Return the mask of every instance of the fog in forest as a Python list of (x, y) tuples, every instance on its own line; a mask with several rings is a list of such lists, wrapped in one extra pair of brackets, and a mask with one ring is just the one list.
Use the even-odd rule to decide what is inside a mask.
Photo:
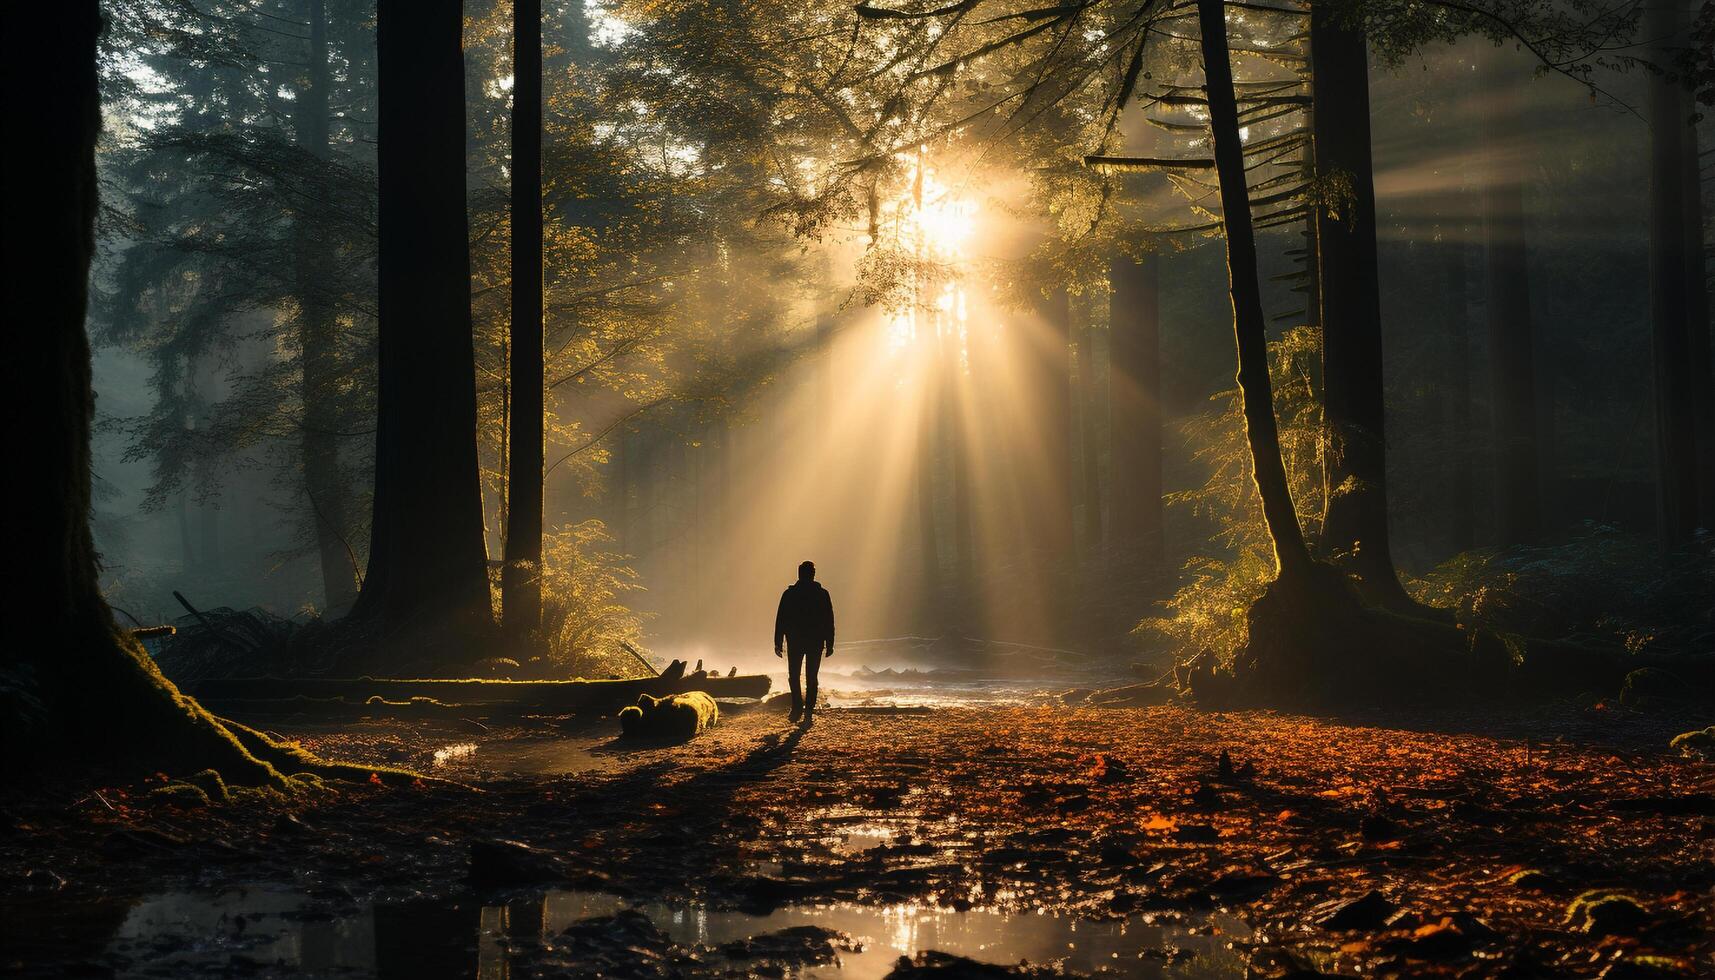
[[(1121, 649), (1160, 641), (1132, 628), (1161, 610), (1201, 557), (1230, 558), (1219, 515), (1195, 495), (1222, 466), (1218, 430), (1231, 384), (1229, 311), (1220, 239), (1212, 230), (1172, 236), (1158, 246), (1160, 388), (1147, 392), (1113, 365), (1106, 268), (1048, 286), (1028, 265), (1054, 220), (1036, 217), (1035, 189), (993, 144), (978, 143), (903, 155), (875, 222), (898, 267), (865, 266), (870, 230), (859, 216), (834, 223), (819, 240), (767, 241), (767, 254), (678, 254), (674, 261), (729, 270), (739, 286), (693, 298), (650, 296), (637, 315), (663, 345), (750, 344), (721, 352), (744, 376), (689, 405), (649, 407), (651, 384), (685, 385), (684, 349), (642, 352), (608, 376), (549, 391), (561, 438), (549, 442), (545, 513), (551, 531), (584, 527), (587, 558), (616, 570), (617, 602), (636, 612), (648, 647), (723, 664), (765, 655), (774, 602), (800, 560), (813, 559), (838, 602), (841, 637), (960, 636), (1054, 647)], [(1465, 546), (1494, 540), (1488, 350), (1485, 182), (1506, 173), (1523, 189), (1524, 223), (1492, 234), (1523, 237), (1537, 366), (1544, 525), (1562, 537), (1602, 527), (1644, 533), (1652, 527), (1645, 122), (1614, 99), (1639, 100), (1644, 80), (1622, 75), (1598, 98), (1569, 78), (1534, 74), (1528, 55), (1471, 39), (1373, 72), (1373, 133), (1395, 555), (1407, 572), (1424, 575)], [(98, 347), (97, 528), (107, 590), (116, 607), (150, 624), (183, 616), (172, 589), (203, 607), (255, 608), (294, 618), (329, 612), (305, 496), (287, 475), (277, 414), (258, 421), (222, 417), (285, 357), (271, 327), (292, 313), (265, 303), (224, 313), (217, 336), (165, 357), (140, 309), (110, 311), (95, 336), (137, 339)], [(1167, 503), (1159, 563), (1103, 533), (1137, 493), (1113, 472), (1114, 401), (1127, 386), (1164, 412), (1161, 464)], [(1264, 228), (1259, 245), (1272, 336), (1306, 322), (1301, 221)], [(1142, 174), (1125, 178), (1135, 219), (1157, 226), (1191, 226), (1208, 193)], [(1152, 129), (1136, 111), (1121, 121), (1129, 153), (1169, 156), (1180, 134)], [(349, 499), (359, 501), (372, 436), (360, 428), (340, 435)], [(492, 471), (484, 486), (490, 561), (501, 554), (501, 487)], [(1447, 481), (1466, 453), (1474, 480), (1469, 516), (1453, 515)], [(339, 537), (361, 566), (368, 529), (353, 517)], [(95, 274), (114, 273), (132, 246), (113, 237)], [(161, 386), (166, 384), (183, 432), (163, 434)], [(1452, 377), (1469, 390), (1468, 417), (1456, 419)], [(199, 434), (199, 427), (257, 425), (259, 432)], [(752, 325), (746, 337), (710, 338), (735, 321)], [(167, 180), (196, 164), (162, 155)], [(1068, 337), (1066, 371), (1054, 372), (1059, 338)]]
[(4, 8), (7, 169), (4, 234), (17, 499), (7, 541), (31, 563), (10, 591), (37, 633), (0, 656), (0, 960), (16, 976), (886, 978), (1699, 977), (1714, 960), (1715, 370), (1710, 319), (1715, 0), (597, 0), (15, 0)]

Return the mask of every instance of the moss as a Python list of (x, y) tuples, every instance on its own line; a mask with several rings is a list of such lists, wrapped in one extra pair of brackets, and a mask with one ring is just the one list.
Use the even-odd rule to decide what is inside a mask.
[(1676, 736), (1670, 742), (1670, 747), (1684, 755), (1700, 757), (1706, 759), (1715, 759), (1715, 725), (1704, 729), (1686, 732)]
[(265, 786), (228, 786), (228, 802), (237, 805), (274, 804), (283, 803), (298, 792), (295, 782), (295, 777), (287, 777), (287, 790), (282, 790)]
[(202, 787), (186, 782), (173, 782), (150, 790), (146, 797), (150, 803), (171, 805), (186, 808), (201, 808), (213, 805), (210, 796)]
[(706, 692), (694, 691), (661, 698), (641, 694), (637, 704), (621, 710), (619, 717), (623, 736), (670, 739), (690, 739), (711, 727), (719, 720), (719, 708)]
[[(289, 774), (294, 779), (306, 776), (316, 777), (318, 784), (329, 779), (360, 782), (377, 781), (389, 785), (406, 785), (424, 778), (421, 774), (400, 768), (357, 765), (326, 761), (302, 749), (297, 743), (278, 741), (258, 730), (234, 721), (222, 719), (222, 723), (246, 749), (267, 760), (279, 771)], [(301, 789), (301, 785), (283, 778), (279, 789), (290, 791)]]
[(185, 777), (184, 782), (198, 787), (203, 790), (210, 800), (222, 802), (229, 802), (230, 796), (227, 785), (218, 771), (211, 768), (206, 768), (188, 777)]
[(1509, 875), (1506, 880), (1508, 884), (1516, 888), (1529, 891), (1552, 891), (1560, 886), (1559, 880), (1543, 871), (1536, 869), (1524, 869)]
[(10, 719), (7, 734), (20, 736), (28, 743), (44, 747), (42, 751), (3, 760), (5, 782), (38, 777), (65, 765), (81, 770), (133, 771), (140, 777), (150, 772), (193, 773), (208, 769), (218, 771), (226, 784), (284, 786), (284, 776), (266, 761), (249, 752), (222, 723), (171, 683), (137, 641), (114, 629), (109, 619), (92, 617), (79, 620), (53, 648), (55, 655), (32, 658), (27, 693), (47, 710)]
[(1594, 889), (1580, 894), (1569, 904), (1565, 920), (1568, 926), (1593, 936), (1604, 936), (1634, 932), (1649, 920), (1649, 913), (1637, 898), (1627, 892), (1611, 889)]

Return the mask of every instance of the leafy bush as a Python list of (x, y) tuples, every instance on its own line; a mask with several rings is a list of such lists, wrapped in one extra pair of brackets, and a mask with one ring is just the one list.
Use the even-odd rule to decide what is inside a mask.
[(1406, 586), (1421, 602), (1455, 609), (1461, 622), (1542, 638), (1622, 645), (1631, 651), (1696, 651), (1715, 647), (1715, 536), (1702, 531), (1687, 545), (1664, 557), (1656, 539), (1622, 533), (1609, 526), (1587, 521), (1579, 533), (1563, 543), (1461, 553)]
[(640, 645), (643, 619), (622, 601), (626, 593), (642, 589), (636, 572), (625, 563), (625, 556), (605, 549), (612, 540), (603, 521), (591, 520), (551, 530), (544, 538), (543, 620), (550, 662), (576, 677), (641, 676), (643, 667), (621, 644)]
[[(1266, 528), (1254, 482), (1238, 389), (1230, 389), (1211, 397), (1217, 408), (1183, 424), (1183, 431), (1196, 459), (1208, 468), (1208, 477), (1200, 487), (1167, 495), (1168, 506), (1182, 508), (1213, 525), (1209, 552), (1193, 555), (1184, 564), (1185, 581), (1166, 605), (1169, 615), (1143, 620), (1137, 630), (1166, 639), (1181, 651), (1212, 650), (1225, 661), (1246, 641), (1246, 611), (1274, 575), (1273, 545)], [(1320, 330), (1300, 325), (1270, 344), (1271, 378), (1283, 456), (1300, 522), (1309, 538), (1319, 531), (1324, 502), (1322, 419), (1319, 388)]]

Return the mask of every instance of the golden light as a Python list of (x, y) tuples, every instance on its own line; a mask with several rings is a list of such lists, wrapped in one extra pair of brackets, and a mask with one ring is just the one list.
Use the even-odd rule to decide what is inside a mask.
[(910, 290), (912, 299), (907, 308), (893, 317), (889, 325), (889, 349), (898, 353), (912, 340), (949, 333), (959, 340), (961, 360), (968, 305), (961, 282), (968, 257), (965, 247), (975, 230), (979, 205), (940, 180), (925, 151), (920, 148), (917, 152), (899, 156), (909, 167), (910, 180), (893, 206), (895, 243), (900, 252), (913, 256)]

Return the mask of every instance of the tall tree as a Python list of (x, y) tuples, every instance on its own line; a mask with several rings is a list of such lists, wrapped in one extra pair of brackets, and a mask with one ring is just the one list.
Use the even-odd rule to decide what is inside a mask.
[(1474, 486), (1470, 426), (1471, 404), (1467, 295), (1467, 250), (1461, 229), (1443, 228), (1440, 252), (1443, 258), (1444, 338), (1444, 362), (1441, 388), (1443, 445), (1450, 457), (1446, 497), (1447, 517), (1447, 544), (1455, 553), (1469, 550), (1474, 544)]
[(1327, 187), (1339, 186), (1338, 203), (1318, 208), (1316, 236), (1323, 345), (1323, 395), (1328, 444), (1324, 455), (1328, 491), (1320, 544), (1336, 561), (1354, 571), (1366, 596), (1389, 606), (1410, 603), (1395, 573), (1389, 540), (1383, 359), (1366, 36), (1349, 9), (1321, 2), (1312, 5), (1310, 22), (1315, 167)]
[(1274, 412), (1258, 266), (1222, 0), (1196, 0), (1211, 133), (1221, 201), (1221, 223), (1225, 235), (1230, 296), (1232, 302), (1241, 404), (1254, 480), (1274, 550), (1278, 579), (1290, 585), (1306, 583), (1313, 565), (1297, 517), (1281, 453), (1277, 421)]
[(1491, 410), (1494, 434), (1495, 518), (1497, 543), (1507, 545), (1534, 543), (1540, 533), (1540, 502), (1533, 326), (1527, 258), (1523, 166), (1517, 152), (1518, 100), (1517, 80), (1492, 70), (1491, 95), (1484, 119), (1487, 168), (1483, 188), (1486, 244), (1487, 318), (1491, 374)]
[[(1666, 547), (1688, 540), (1698, 521), (1697, 456), (1689, 311), (1687, 208), (1683, 152), (1690, 114), (1681, 81), (1670, 76), (1651, 79), (1647, 110), (1650, 133), (1650, 298), (1656, 432), (1656, 473), (1658, 531)], [(1684, 44), (1686, 27), (1683, 0), (1651, 0), (1644, 19), (1658, 65), (1671, 64), (1674, 50)]]
[(369, 568), (352, 618), (379, 624), (390, 637), (406, 626), (421, 637), (450, 626), (449, 642), (491, 627), (476, 439), (477, 422), (465, 186), (464, 87), (460, 0), (381, 0), (378, 6), (379, 120), (379, 349), (376, 468)]
[[(325, 608), (335, 614), (349, 611), (357, 596), (355, 560), (347, 544), (346, 495), (338, 454), (338, 393), (337, 312), (330, 284), (335, 281), (331, 243), (312, 218), (312, 209), (331, 197), (324, 167), (311, 170), (293, 225), (300, 359), (300, 393), (304, 419), (301, 436), (303, 483), (314, 519), (316, 547), (323, 582)], [(300, 148), (322, 166), (330, 159), (330, 77), (327, 0), (305, 0), (308, 29), (308, 60), (292, 113), (295, 137)]]
[(543, 530), (544, 364), (543, 224), (541, 198), (542, 140), (541, 0), (513, 0), (513, 97), (511, 139), (511, 316), (509, 380), (510, 392), (506, 523), (502, 580), (502, 614), (510, 642), (521, 645), (540, 628), (542, 615), (541, 570)]
[(20, 334), (7, 379), (14, 398), (33, 393), (26, 423), (12, 426), (13, 446), (33, 463), (30, 477), (14, 486), (14, 500), (30, 517), (15, 528), (13, 542), (37, 563), (11, 592), (54, 642), (16, 645), (0, 661), (0, 734), (9, 746), (31, 745), (30, 752), (7, 752), (0, 762), (0, 781), (10, 784), (67, 762), (88, 770), (121, 762), (144, 772), (188, 773), (213, 766), (232, 783), (286, 785), (273, 761), (300, 763), (292, 772), (315, 768), (315, 759), (280, 748), (256, 733), (222, 724), (167, 681), (142, 646), (116, 629), (97, 582), (98, 559), (89, 525), (91, 496), (90, 431), (94, 407), (90, 349), (85, 323), (98, 196), (94, 152), (101, 118), (95, 47), (103, 23), (95, 0), (49, 4), (12, 4), (5, 9), (0, 55), (4, 62), (5, 124), (9, 132), (30, 134), (28, 149), (13, 147), (7, 154), (7, 176), (30, 190), (6, 195), (3, 226), (4, 308), (9, 321), (28, 316), (33, 328)]
[(1707, 266), (1707, 246), (1704, 239), (1706, 207), (1701, 176), (1702, 160), (1697, 126), (1687, 126), (1682, 153), (1685, 202), (1685, 234), (1686, 278), (1688, 291), (1687, 316), (1698, 456), (1697, 474), (1701, 527), (1715, 528), (1715, 367), (1712, 363), (1710, 285)]
[(1160, 562), (1163, 549), (1161, 363), (1160, 354), (1160, 259), (1151, 253), (1139, 259), (1116, 257), (1110, 263), (1110, 413), (1111, 473), (1110, 537), (1121, 548), (1137, 549), (1152, 566)]

